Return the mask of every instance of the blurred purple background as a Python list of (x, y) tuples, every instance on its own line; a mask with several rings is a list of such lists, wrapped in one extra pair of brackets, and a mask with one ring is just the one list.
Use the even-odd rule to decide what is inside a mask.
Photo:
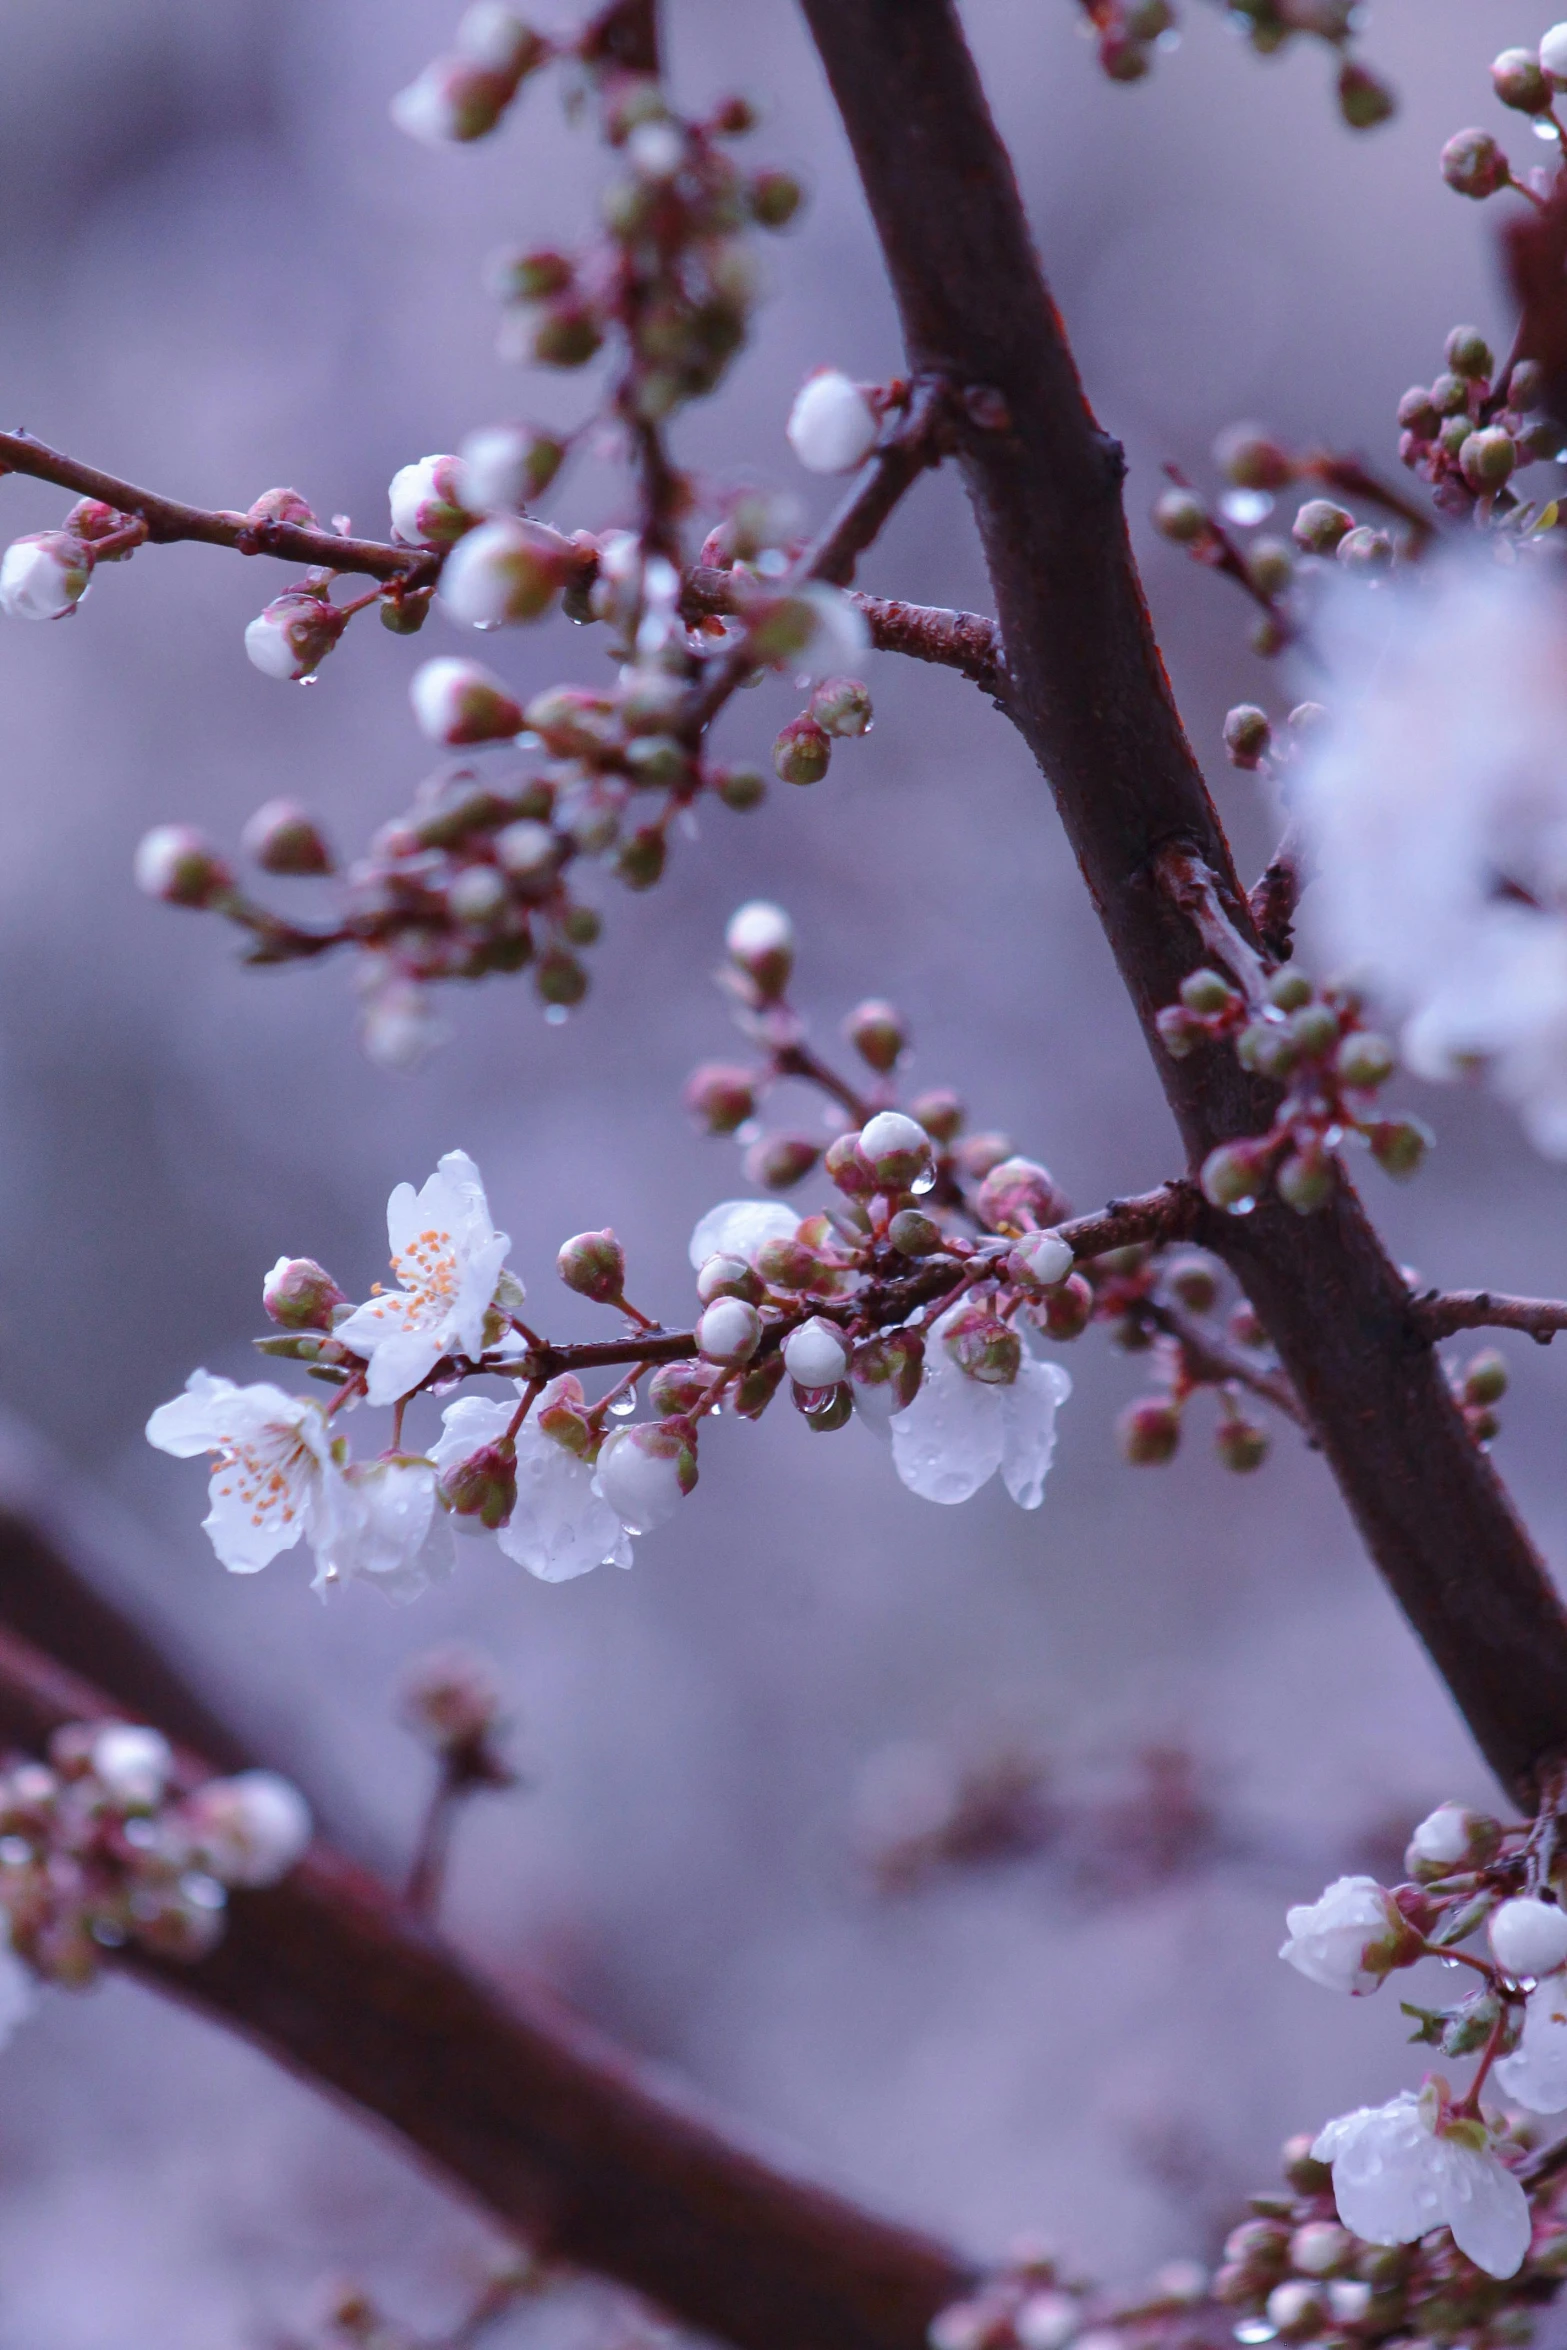
[[(202, 1477), (147, 1451), (141, 1425), (195, 1363), (246, 1377), (262, 1272), (282, 1250), (316, 1253), (355, 1291), (382, 1273), (384, 1195), (456, 1144), (477, 1156), (548, 1328), (590, 1327), (551, 1270), (567, 1232), (613, 1223), (652, 1310), (683, 1311), (691, 1222), (742, 1183), (731, 1147), (692, 1136), (677, 1103), (687, 1068), (732, 1046), (710, 978), (727, 912), (757, 893), (786, 903), (801, 931), (801, 999), (824, 1043), (860, 995), (890, 994), (914, 1025), (918, 1083), (951, 1083), (1090, 1204), (1174, 1170), (1173, 1135), (1041, 782), (1007, 726), (959, 680), (872, 662), (879, 721), (817, 791), (710, 817), (654, 895), (601, 892), (609, 918), (589, 1003), (553, 1030), (520, 982), (449, 997), (452, 1043), (403, 1080), (361, 1058), (345, 970), (242, 973), (218, 925), (150, 906), (129, 885), (132, 846), (154, 820), (193, 818), (227, 844), (264, 797), (302, 797), (350, 850), (405, 803), (426, 762), (405, 705), (412, 666), (457, 641), (439, 616), (417, 647), (361, 624), (303, 699), (246, 664), (240, 631), (285, 573), (184, 547), (109, 573), (69, 626), (0, 629), (7, 787), (0, 799), (0, 1398), (54, 1458), (14, 1473), (82, 1517), (94, 1560), (270, 1759), (297, 1770), (370, 1857), (407, 1847), (426, 1769), (391, 1711), (405, 1661), (454, 1636), (490, 1651), (512, 1696), (531, 1793), (478, 1806), (463, 1830), (449, 1917), (464, 1946), (499, 1975), (529, 1968), (754, 2128), (872, 2199), (993, 2253), (1026, 2227), (1113, 2279), (1211, 2244), (1235, 2195), (1268, 2179), (1283, 2134), (1420, 2077), (1392, 2002), (1336, 2003), (1276, 1963), (1282, 1915), (1386, 1821), (1488, 1786), (1430, 1673), (1378, 1588), (1323, 1471), (1286, 1433), (1259, 1478), (1229, 1479), (1195, 1437), (1163, 1473), (1121, 1468), (1111, 1427), (1141, 1368), (1088, 1340), (1044, 1508), (1024, 1517), (997, 1490), (951, 1512), (912, 1500), (862, 1428), (825, 1444), (786, 1409), (708, 1439), (699, 1494), (621, 1573), (547, 1589), (473, 1543), (449, 1587), (402, 1612), (358, 1588), (323, 1610), (298, 1556), (247, 1582), (222, 1575), (201, 1536)], [(236, 507), (277, 482), (379, 534), (393, 469), (499, 416), (576, 416), (585, 386), (503, 369), (479, 265), (497, 244), (575, 235), (602, 164), (541, 85), (484, 149), (428, 154), (391, 130), (386, 100), (444, 40), (456, 1), (6, 0), (0, 107), (0, 284), (6, 420), (170, 494)], [(1383, 5), (1365, 46), (1401, 89), (1402, 116), (1369, 138), (1341, 128), (1316, 46), (1260, 64), (1200, 5), (1147, 86), (1107, 86), (1065, 0), (974, 0), (966, 13), (1093, 399), (1130, 451), (1130, 500), (1178, 695), (1205, 758), (1228, 703), (1288, 694), (1246, 651), (1242, 607), (1142, 528), (1166, 456), (1206, 476), (1212, 434), (1240, 415), (1391, 461), (1393, 404), (1461, 318), (1505, 335), (1486, 215), (1440, 185), (1441, 139), (1480, 120), (1530, 161), (1528, 126), (1492, 104), (1486, 62), (1546, 23), (1516, 0)], [(352, 2268), (412, 2318), (451, 2316), (483, 2229), (393, 2150), (218, 2033), (113, 1982), (88, 2000), (52, 1994), (0, 2063), (0, 2350), (216, 2350), (300, 2322), (323, 2273)], [(855, 1786), (891, 1743), (980, 1758), (1010, 1740), (1111, 1778), (1151, 1739), (1183, 1739), (1272, 1860), (1221, 1865), (1120, 1903), (1086, 1902), (1042, 1862), (966, 1873), (904, 1902), (876, 1902), (854, 1860)], [(757, 156), (804, 168), (814, 198), (799, 230), (764, 249), (771, 293), (753, 347), (684, 440), (706, 467), (826, 497), (790, 460), (781, 425), (808, 365), (894, 373), (897, 334), (849, 163), (795, 14), (731, 0), (672, 0), (677, 87), (696, 104), (737, 85), (768, 101)], [(1434, 1279), (1558, 1291), (1567, 1277), (1562, 1183), (1481, 1098), (1422, 1101), (1443, 1145), (1419, 1186), (1372, 1199), (1401, 1254)], [(869, 588), (983, 607), (985, 582), (956, 486), (914, 496), (863, 571)], [(1499, 1458), (1548, 1550), (1561, 1554), (1562, 1363), (1520, 1343)], [(520, 685), (598, 675), (600, 644), (557, 623), (489, 648)], [(1272, 812), (1210, 757), (1247, 869), (1271, 847)], [(549, 511), (569, 528), (620, 519), (613, 480), (569, 472)], [(787, 701), (769, 685), (725, 721), (736, 755), (762, 755)], [(59, 494), (7, 480), (6, 536), (59, 518)]]

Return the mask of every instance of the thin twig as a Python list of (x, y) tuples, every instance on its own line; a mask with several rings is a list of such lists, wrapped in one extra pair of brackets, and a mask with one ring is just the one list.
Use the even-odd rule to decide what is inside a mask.
[(912, 384), (905, 418), (894, 436), (878, 450), (864, 480), (854, 487), (803, 560), (802, 576), (842, 588), (851, 586), (859, 557), (870, 547), (899, 501), (921, 472), (939, 463), (953, 446), (948, 386), (942, 377), (925, 377)]
[(1241, 1385), (1305, 1430), (1308, 1424), (1294, 1390), (1282, 1373), (1257, 1362), (1255, 1358), (1176, 1304), (1162, 1299), (1149, 1299), (1140, 1305), (1138, 1311), (1179, 1343), (1193, 1371), (1206, 1383)]
[(1494, 1327), (1508, 1329), (1528, 1335), (1541, 1345), (1549, 1345), (1558, 1331), (1567, 1330), (1567, 1302), (1508, 1295), (1481, 1289), (1444, 1293), (1432, 1291), (1412, 1301), (1411, 1319), (1421, 1337), (1434, 1341), (1466, 1329)]
[[(849, 599), (865, 621), (874, 647), (957, 670), (996, 696), (1004, 689), (1005, 671), (999, 635), (995, 622), (983, 615), (880, 598), (849, 590)], [(686, 572), (681, 611), (688, 620), (737, 615), (742, 605), (731, 573), (713, 566), (697, 566)]]

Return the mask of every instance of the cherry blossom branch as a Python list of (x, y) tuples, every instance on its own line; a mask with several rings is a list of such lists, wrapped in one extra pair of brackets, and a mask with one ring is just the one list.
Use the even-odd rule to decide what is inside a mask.
[[(955, 669), (996, 696), (1002, 692), (1006, 675), (996, 623), (982, 615), (879, 598), (851, 590), (848, 597), (864, 619), (874, 647)], [(728, 573), (713, 566), (695, 566), (686, 574), (681, 607), (686, 618), (729, 615), (740, 609), (735, 587)]]
[(910, 391), (906, 416), (893, 438), (878, 450), (864, 480), (851, 491), (806, 558), (804, 576), (846, 589), (852, 584), (859, 556), (868, 550), (899, 501), (923, 470), (938, 464), (953, 448), (949, 409), (949, 386), (938, 377), (916, 381)]
[(1424, 1338), (1434, 1341), (1466, 1329), (1495, 1327), (1513, 1330), (1528, 1335), (1541, 1345), (1549, 1345), (1558, 1331), (1567, 1330), (1567, 1302), (1516, 1296), (1481, 1289), (1444, 1293), (1432, 1291), (1416, 1299), (1411, 1308), (1411, 1321)]
[[(940, 2243), (886, 2222), (729, 2139), (706, 2113), (538, 1991), (504, 1995), (470, 1970), (372, 1877), (319, 1843), (281, 1886), (233, 1896), (223, 1945), (194, 1966), (121, 1950), (115, 1960), (152, 1987), (245, 2034), (303, 2078), (386, 2122), (415, 2153), (551, 2257), (597, 2270), (657, 2301), (687, 2324), (750, 2350), (923, 2350), (931, 2318), (974, 2285), (974, 2273)], [(64, 1723), (114, 1719), (118, 1710), (103, 1694), (12, 1634), (0, 1631), (0, 1738), (31, 1753)], [(179, 1785), (210, 1775), (194, 1755), (184, 1755)]]
[[(859, 166), (902, 319), (910, 368), (996, 391), (1005, 425), (959, 417), (960, 457), (992, 578), (1009, 679), (1008, 707), (1048, 780), (1195, 1165), (1222, 1143), (1269, 1130), (1277, 1091), (1212, 1049), (1176, 1061), (1159, 1046), (1155, 1021), (1208, 952), (1200, 928), (1155, 877), (1160, 853), (1175, 848), (1201, 859), (1227, 920), (1248, 944), (1256, 933), (1228, 846), (1171, 698), (1128, 542), (1120, 498), (1125, 456), (1094, 419), (1034, 250), (1008, 156), (997, 135), (951, 0), (801, 0)], [(1242, 1218), (1212, 1212), (1198, 1236), (1236, 1272), (1271, 1339), (1371, 1553), (1500, 1778), (1527, 1794), (1542, 1759), (1567, 1746), (1567, 1614), (1490, 1464), (1472, 1443), (1431, 1348), (1410, 1326), (1408, 1291), (1346, 1180), (1322, 1212), (1302, 1218), (1271, 1198)]]
[(245, 555), (270, 555), (285, 561), (424, 587), (437, 579), (442, 557), (424, 548), (397, 546), (340, 535), (336, 532), (229, 511), (198, 508), (158, 495), (53, 450), (24, 433), (0, 433), (0, 471), (27, 475), (102, 502), (145, 523), (147, 540), (162, 544), (190, 541), (226, 547)]
[(1179, 1306), (1162, 1299), (1150, 1300), (1143, 1310), (1149, 1322), (1179, 1341), (1191, 1372), (1204, 1382), (1241, 1385), (1304, 1429), (1307, 1425), (1299, 1401), (1284, 1375), (1260, 1367), (1255, 1360)]

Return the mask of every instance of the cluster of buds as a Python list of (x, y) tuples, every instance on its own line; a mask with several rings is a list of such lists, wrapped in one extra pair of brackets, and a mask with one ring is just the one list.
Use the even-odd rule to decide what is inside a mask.
[(1464, 1364), (1445, 1363), (1447, 1381), (1461, 1412), (1471, 1439), (1484, 1448), (1500, 1433), (1500, 1420), (1496, 1407), (1507, 1390), (1509, 1379), (1506, 1361), (1494, 1347), (1480, 1350)]
[(88, 589), (97, 563), (127, 559), (148, 536), (146, 522), (89, 497), (72, 506), (58, 529), (31, 534), (11, 542), (0, 561), (0, 611), (10, 618), (42, 621), (62, 618), (74, 613)]
[(1148, 1355), (1157, 1389), (1126, 1406), (1116, 1430), (1123, 1457), (1134, 1466), (1161, 1466), (1173, 1459), (1180, 1445), (1188, 1403), (1200, 1391), (1213, 1392), (1218, 1405), (1213, 1444), (1220, 1464), (1237, 1475), (1260, 1469), (1269, 1454), (1269, 1434), (1246, 1407), (1247, 1392), (1277, 1391), (1280, 1372), (1252, 1307), (1243, 1299), (1225, 1304), (1225, 1275), (1217, 1260), (1202, 1251), (1158, 1249), (1143, 1245), (1112, 1252), (1089, 1266), (1095, 1318), (1107, 1325), (1112, 1340), (1128, 1352)]
[(1216, 1042), (1233, 1049), (1245, 1069), (1283, 1088), (1268, 1132), (1217, 1147), (1200, 1170), (1203, 1191), (1213, 1205), (1236, 1215), (1249, 1213), (1270, 1189), (1300, 1215), (1324, 1208), (1335, 1192), (1337, 1150), (1351, 1135), (1360, 1138), (1386, 1173), (1403, 1180), (1418, 1171), (1431, 1139), (1420, 1121), (1379, 1116), (1375, 1097), (1394, 1071), (1397, 1056), (1387, 1039), (1364, 1025), (1362, 1004), (1352, 990), (1331, 985), (1320, 990), (1293, 967), (1275, 973), (1254, 1002), (1216, 970), (1204, 968), (1183, 981), (1179, 1002), (1160, 1011), (1157, 1025), (1166, 1050), (1177, 1059)]
[[(1550, 27), (1534, 50), (1517, 47), (1500, 52), (1491, 67), (1492, 90), (1503, 105), (1532, 119), (1532, 126), (1544, 138), (1557, 144), (1557, 169), (1561, 160), (1562, 126), (1556, 111), (1561, 93), (1567, 89), (1567, 22)], [(1539, 199), (1549, 193), (1554, 174), (1541, 166), (1530, 172), (1526, 183), (1516, 178), (1506, 155), (1493, 135), (1475, 126), (1455, 133), (1442, 148), (1440, 163), (1443, 178), (1454, 191), (1479, 201), (1510, 188)]]
[(1499, 383), (1494, 355), (1481, 332), (1471, 326), (1458, 326), (1446, 337), (1444, 370), (1428, 385), (1410, 387), (1398, 404), (1401, 461), (1431, 485), (1435, 506), (1454, 519), (1518, 519), (1523, 509), (1510, 485), (1516, 473), (1541, 458), (1557, 459), (1561, 451), (1562, 431), (1540, 408), (1544, 390), (1543, 371), (1532, 360), (1518, 360)]
[[(1350, 0), (1222, 0), (1226, 15), (1258, 55), (1272, 55), (1298, 36), (1315, 37), (1339, 56), (1336, 87), (1340, 116), (1353, 129), (1368, 129), (1390, 118), (1396, 102), (1387, 85), (1347, 52), (1359, 13)], [(1083, 0), (1087, 23), (1095, 39), (1099, 63), (1110, 80), (1137, 82), (1151, 71), (1155, 49), (1176, 45), (1179, 21), (1173, 0)]]
[(155, 1729), (115, 1723), (68, 1725), (52, 1734), (46, 1762), (21, 1761), (0, 1774), (0, 1906), (14, 1951), (38, 1977), (76, 1989), (92, 1983), (108, 1953), (130, 1942), (164, 1957), (195, 1961), (222, 1939), (227, 1888), (273, 1885), (300, 1859), (312, 1833), (308, 1810), (294, 1786), (272, 1772), (255, 1770), (177, 1790), (173, 1751)]
[(1198, 2261), (1176, 2260), (1163, 2265), (1142, 2288), (1113, 2297), (1064, 2272), (1054, 2256), (1027, 2240), (1015, 2247), (1010, 2259), (968, 2298), (941, 2311), (928, 2330), (932, 2350), (1228, 2350), (1225, 2329), (1211, 2306), (1207, 2269)]

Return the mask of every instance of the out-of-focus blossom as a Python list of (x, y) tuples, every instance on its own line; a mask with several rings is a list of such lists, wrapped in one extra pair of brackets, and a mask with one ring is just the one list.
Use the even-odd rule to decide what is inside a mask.
[(408, 1182), (396, 1186), (387, 1205), (391, 1265), (401, 1287), (373, 1297), (337, 1326), (338, 1342), (367, 1359), (369, 1401), (388, 1404), (413, 1390), (448, 1350), (476, 1358), (483, 1352), (484, 1323), (511, 1242), (493, 1227), (480, 1173), (465, 1152), (448, 1152), (418, 1194)]
[(269, 1770), (257, 1769), (206, 1782), (186, 1799), (181, 1811), (201, 1861), (223, 1885), (260, 1888), (276, 1883), (294, 1866), (311, 1841), (312, 1823), (308, 1804), (293, 1783)]
[(800, 1216), (777, 1200), (737, 1200), (720, 1203), (704, 1215), (693, 1230), (688, 1251), (689, 1261), (699, 1272), (712, 1256), (721, 1255), (747, 1258), (771, 1239), (792, 1239), (799, 1228)]
[(828, 368), (813, 374), (802, 386), (793, 403), (786, 428), (788, 441), (800, 463), (809, 471), (828, 474), (852, 471), (865, 461), (876, 444), (880, 432), (876, 413), (862, 389), (841, 371)]
[(433, 548), (450, 548), (472, 524), (473, 517), (462, 507), (460, 496), (461, 461), (453, 454), (430, 455), (400, 468), (389, 485), (389, 506), (393, 530), (406, 543)]

